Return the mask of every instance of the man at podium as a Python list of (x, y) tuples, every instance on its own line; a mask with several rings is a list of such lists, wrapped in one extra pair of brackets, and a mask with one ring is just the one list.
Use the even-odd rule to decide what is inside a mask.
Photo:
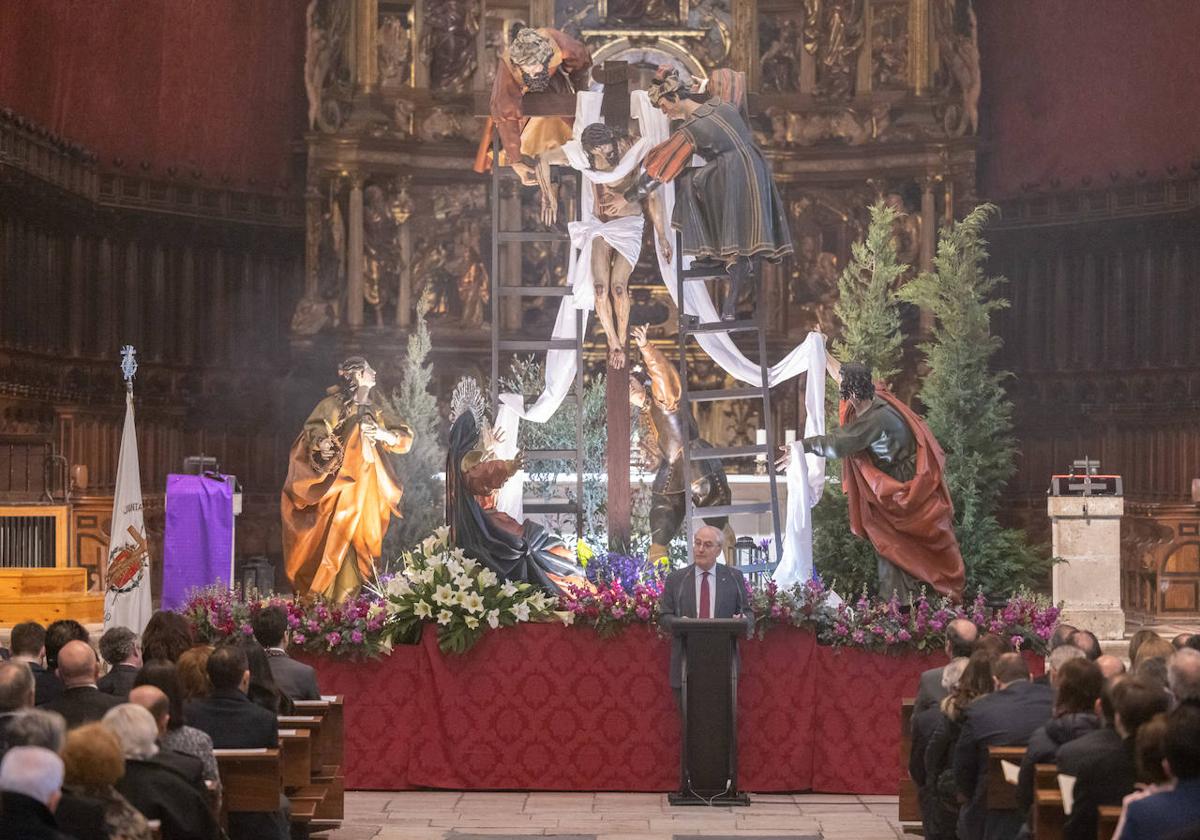
[[(660, 603), (660, 625), (670, 634), (678, 621), (687, 619), (740, 618), (745, 620), (748, 634), (752, 632), (755, 624), (744, 577), (739, 570), (716, 562), (724, 550), (724, 534), (716, 528), (706, 525), (696, 531), (693, 540), (693, 563), (670, 574), (665, 582)], [(678, 699), (682, 684), (683, 637), (673, 634), (670, 664), (670, 684)]]

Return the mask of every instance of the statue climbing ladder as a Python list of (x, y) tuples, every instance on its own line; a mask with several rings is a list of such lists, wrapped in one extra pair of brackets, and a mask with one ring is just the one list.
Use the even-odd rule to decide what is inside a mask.
[[(741, 400), (761, 401), (767, 443), (728, 447), (697, 448), (689, 438), (684, 444), (682, 465), (686, 514), (685, 518), (688, 553), (692, 557), (693, 520), (743, 514), (771, 513), (776, 564), (782, 560), (781, 521), (779, 511), (778, 483), (775, 465), (776, 440), (770, 398), (769, 371), (764, 323), (764, 291), (761, 285), (759, 266), (754, 262), (747, 281), (754, 286), (755, 316), (750, 319), (700, 323), (697, 316), (685, 314), (685, 284), (727, 277), (724, 267), (683, 269), (682, 238), (677, 232), (675, 251), (679, 324), (678, 338), (681, 399), (690, 412), (694, 403)], [(689, 340), (700, 334), (750, 332), (756, 336), (761, 380), (760, 385), (691, 392), (688, 385), (687, 356)], [(765, 455), (769, 488), (769, 502), (737, 502), (721, 506), (694, 507), (692, 496), (692, 461), (737, 458)]]

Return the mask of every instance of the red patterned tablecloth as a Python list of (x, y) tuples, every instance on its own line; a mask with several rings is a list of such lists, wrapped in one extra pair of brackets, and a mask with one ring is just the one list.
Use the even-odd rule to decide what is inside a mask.
[[(667, 682), (668, 643), (648, 628), (632, 627), (616, 639), (602, 640), (590, 629), (547, 625), (522, 625), (489, 634), (466, 655), (442, 655), (431, 631), (418, 646), (397, 647), (390, 656), (366, 663), (313, 658), (322, 692), (345, 695), (346, 781), (349, 788), (391, 790), (415, 788), (654, 791), (673, 790), (678, 774), (678, 718)], [(944, 663), (943, 655), (890, 655), (818, 646), (810, 633), (776, 628), (760, 641), (743, 642), (739, 702), (740, 787), (749, 791), (799, 791), (895, 794), (901, 771), (898, 754), (900, 699), (914, 694), (920, 671)]]

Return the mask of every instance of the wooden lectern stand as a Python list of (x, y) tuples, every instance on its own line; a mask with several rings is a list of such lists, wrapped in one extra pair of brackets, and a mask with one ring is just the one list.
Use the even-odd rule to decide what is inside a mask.
[(674, 621), (672, 631), (683, 642), (681, 716), (681, 774), (679, 791), (668, 795), (670, 805), (750, 805), (749, 796), (737, 789), (737, 735), (736, 714), (738, 637), (747, 634), (745, 619), (681, 619)]

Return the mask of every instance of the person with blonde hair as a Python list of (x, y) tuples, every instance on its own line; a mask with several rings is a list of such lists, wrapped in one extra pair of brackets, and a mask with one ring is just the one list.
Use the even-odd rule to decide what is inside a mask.
[(104, 811), (104, 826), (110, 840), (151, 840), (153, 833), (145, 817), (114, 788), (125, 773), (125, 761), (120, 742), (110, 729), (99, 723), (90, 723), (68, 732), (62, 756), (65, 767), (64, 789), (72, 793), (101, 803)]

